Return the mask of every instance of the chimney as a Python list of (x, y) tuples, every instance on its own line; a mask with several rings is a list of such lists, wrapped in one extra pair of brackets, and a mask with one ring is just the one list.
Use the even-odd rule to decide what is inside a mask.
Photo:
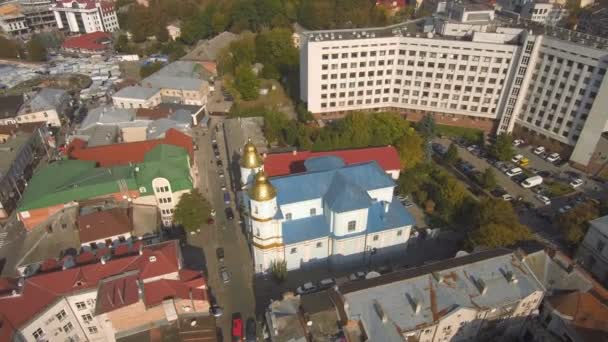
[(156, 260), (156, 256), (149, 256), (149, 262), (154, 263), (152, 262), (156, 262), (157, 258)]
[(139, 254), (140, 256), (143, 255), (143, 245), (142, 243), (139, 247)]
[(438, 272), (432, 272), (432, 275), (435, 280), (439, 283), (443, 283), (444, 279), (444, 277)]
[(373, 304), (374, 308), (377, 314), (381, 319), (383, 323), (387, 323), (388, 319), (388, 318), (382, 307), (378, 301), (374, 299)]
[(390, 203), (386, 201), (384, 201), (383, 204), (384, 213), (388, 213), (390, 205)]
[(295, 156), (297, 155), (297, 151), (295, 148), (292, 152), (292, 155)]
[(413, 310), (415, 314), (418, 314), (421, 310), (421, 305), (420, 301), (413, 297), (408, 293), (406, 293), (406, 297)]
[(487, 293), (488, 287), (484, 280), (480, 278), (476, 280), (476, 284), (479, 291), (481, 295), (485, 295)]

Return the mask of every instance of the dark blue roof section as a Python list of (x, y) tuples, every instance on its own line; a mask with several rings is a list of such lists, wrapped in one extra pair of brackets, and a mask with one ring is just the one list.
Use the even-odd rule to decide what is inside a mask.
[(367, 191), (394, 186), (396, 184), (375, 161), (365, 163), (355, 164), (332, 170), (305, 173), (271, 178), (270, 181), (277, 191), (277, 200), (279, 205), (283, 205), (308, 200), (316, 199), (324, 197), (333, 181), (334, 176), (339, 173), (350, 183), (356, 185), (364, 191)]
[(415, 224), (415, 220), (410, 214), (408, 210), (401, 204), (397, 198), (393, 198), (393, 199), (389, 206), (388, 212), (384, 212), (384, 202), (375, 202), (368, 211), (368, 221), (367, 225), (368, 233), (373, 233), (396, 228)]
[(307, 172), (325, 171), (330, 170), (342, 168), (345, 164), (341, 158), (334, 156), (324, 156), (320, 157), (316, 157), (310, 158), (304, 161), (304, 165)]
[(348, 181), (345, 176), (338, 172), (334, 176), (332, 182), (325, 195), (324, 199), (328, 207), (335, 212), (343, 212), (366, 208), (370, 207), (372, 200), (370, 196), (362, 189), (358, 186)]
[(282, 236), (284, 244), (293, 244), (329, 236), (329, 226), (324, 215), (319, 215), (295, 220), (284, 221), (282, 224)]

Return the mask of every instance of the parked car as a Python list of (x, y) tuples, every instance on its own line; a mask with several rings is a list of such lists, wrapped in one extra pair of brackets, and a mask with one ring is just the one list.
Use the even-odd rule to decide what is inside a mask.
[(502, 188), (498, 187), (491, 191), (491, 194), (496, 197), (501, 197), (506, 194), (506, 190)]
[(542, 203), (545, 205), (550, 205), (551, 203), (550, 199), (547, 197), (543, 195), (539, 194), (538, 193), (535, 197)]
[(219, 160), (218, 158), (217, 162), (217, 166), (221, 168), (223, 165), (223, 164), (222, 160)]
[(213, 305), (210, 309), (211, 314), (215, 317), (218, 318), (222, 316), (223, 314), (223, 310), (220, 306), (216, 305)]
[(543, 179), (541, 176), (537, 175), (525, 179), (522, 183), (521, 181), (521, 186), (524, 188), (529, 188), (542, 184), (543, 180)]
[(541, 146), (537, 146), (539, 147), (536, 147), (533, 151), (534, 154), (539, 155), (545, 152), (545, 147)]
[(219, 262), (223, 262), (224, 260), (224, 249), (220, 247), (216, 249), (216, 255)]
[(215, 209), (211, 209), (210, 214), (213, 218), (214, 217), (216, 216), (216, 212)]
[(327, 278), (320, 281), (319, 280), (318, 287), (320, 289), (324, 289), (333, 287), (336, 283), (334, 279), (332, 278)]
[(221, 266), (219, 270), (220, 279), (221, 279), (223, 283), (229, 283), (230, 281), (230, 275), (226, 267), (225, 266)]
[(550, 171), (540, 170), (542, 171), (538, 171), (536, 174), (544, 178), (547, 178), (552, 176), (552, 173)]
[(311, 293), (317, 291), (317, 287), (311, 282), (308, 282), (300, 286), (296, 289), (296, 293), (301, 295)]
[(470, 152), (471, 152), (478, 149), (479, 147), (477, 145), (473, 144), (471, 145), (470, 145), (465, 149)]
[(358, 280), (365, 279), (366, 273), (361, 271), (359, 271), (354, 273), (353, 273), (348, 276), (348, 279), (352, 281)]
[(256, 342), (256, 323), (254, 319), (253, 318), (249, 318), (246, 322), (246, 327), (245, 334), (246, 342)]
[(224, 173), (223, 169), (219, 169), (218, 172), (220, 178), (223, 178), (224, 177)]
[(234, 215), (233, 211), (231, 207), (226, 207), (225, 210), (226, 217), (228, 220), (232, 220), (234, 219)]
[(207, 220), (207, 224), (209, 225), (213, 225), (215, 223), (215, 219), (213, 217), (209, 217)]
[(579, 187), (584, 184), (584, 181), (582, 179), (578, 178), (572, 178), (570, 182), (570, 186), (575, 189)]
[(567, 164), (568, 162), (568, 160), (564, 159), (560, 159), (554, 163), (556, 166), (560, 167)]
[(524, 158), (525, 157), (521, 154), (518, 154), (514, 156), (511, 160), (511, 162), (516, 163), (514, 164), (518, 164), (520, 160)]
[(505, 172), (505, 173), (509, 170), (513, 168), (513, 166), (512, 165), (508, 163), (503, 163), (505, 164), (500, 165), (499, 169), (501, 172)]
[(552, 153), (548, 155), (546, 159), (547, 161), (553, 163), (562, 158), (561, 157), (558, 153)]
[(524, 144), (525, 143), (524, 140), (520, 139), (515, 139), (513, 142), (513, 146), (519, 146)]
[(512, 201), (514, 199), (513, 196), (507, 193), (508, 194), (503, 194), (502, 197), (503, 200), (508, 201)]
[(506, 174), (507, 176), (512, 177), (520, 174), (523, 173), (523, 170), (520, 168), (518, 166), (507, 171)]
[(235, 341), (242, 341), (243, 339), (243, 322), (240, 313), (234, 313), (232, 316), (232, 340)]
[(229, 192), (225, 191), (224, 191), (223, 195), (225, 204), (228, 204), (228, 206), (231, 202), (231, 200)]
[(519, 160), (519, 166), (523, 167), (527, 167), (529, 164), (529, 159), (527, 158), (521, 158), (523, 159)]
[(514, 181), (514, 182), (519, 184), (526, 180), (528, 178), (526, 174), (522, 173), (517, 175), (516, 175), (510, 178)]
[(558, 212), (561, 214), (563, 214), (572, 209), (573, 208), (569, 205), (566, 205), (558, 209)]

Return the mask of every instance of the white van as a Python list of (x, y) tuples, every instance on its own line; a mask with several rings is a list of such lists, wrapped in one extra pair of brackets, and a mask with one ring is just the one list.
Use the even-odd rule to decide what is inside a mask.
[(529, 188), (542, 184), (543, 180), (544, 179), (540, 176), (536, 175), (532, 177), (530, 177), (521, 182), (521, 186), (524, 188)]

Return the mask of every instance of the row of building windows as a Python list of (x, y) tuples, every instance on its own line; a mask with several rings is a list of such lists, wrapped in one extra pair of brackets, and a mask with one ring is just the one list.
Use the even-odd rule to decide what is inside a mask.
[[(404, 60), (400, 59), (396, 61), (398, 66), (405, 66), (406, 70), (412, 67), (416, 70), (419, 68), (445, 70), (467, 72), (493, 73), (497, 74), (501, 72), (501, 67), (499, 66), (492, 67), (475, 65), (449, 63), (451, 64), (409, 60), (407, 62), (407, 67)], [(377, 67), (390, 66), (394, 64), (393, 60), (381, 60), (378, 61), (342, 63), (328, 64), (322, 64), (321, 69), (324, 70), (334, 70), (355, 69), (359, 69), (368, 67), (373, 68)], [(503, 66), (503, 73), (507, 69)]]
[[(429, 107), (444, 108), (454, 110), (461, 110), (475, 112), (480, 112), (485, 114), (489, 114), (493, 113), (496, 107), (494, 106), (483, 106), (462, 104), (442, 102), (431, 101), (414, 99), (402, 98), (400, 103)], [(321, 102), (321, 108), (337, 108), (345, 106), (377, 104), (382, 103), (387, 103), (391, 102), (395, 104), (399, 104), (399, 98), (393, 97), (392, 99), (388, 97), (382, 97), (384, 98), (362, 99), (333, 102)]]
[[(511, 60), (508, 58), (472, 55), (468, 54), (457, 54), (451, 53), (431, 52), (415, 50), (407, 50), (401, 49), (397, 51), (399, 56), (417, 57), (424, 58), (434, 58), (466, 61), (490, 63), (504, 63), (508, 64)], [(396, 56), (396, 50), (379, 50), (377, 51), (369, 51), (349, 52), (326, 54), (321, 55), (322, 60), (329, 60), (355, 58), (378, 57), (389, 56)]]
[[(297, 247), (292, 247), (290, 250), (290, 254), (296, 254), (298, 251)], [(316, 248), (322, 248), (323, 246), (323, 242), (317, 242), (316, 244)], [(375, 236), (374, 234), (372, 239), (373, 241), (377, 241), (379, 240), (379, 236), (377, 233)], [(402, 236), (403, 233), (402, 230), (398, 230), (396, 235), (398, 236)]]
[(165, 204), (170, 203), (172, 203), (172, 199), (171, 197), (168, 197), (164, 198), (159, 198), (159, 203)]

